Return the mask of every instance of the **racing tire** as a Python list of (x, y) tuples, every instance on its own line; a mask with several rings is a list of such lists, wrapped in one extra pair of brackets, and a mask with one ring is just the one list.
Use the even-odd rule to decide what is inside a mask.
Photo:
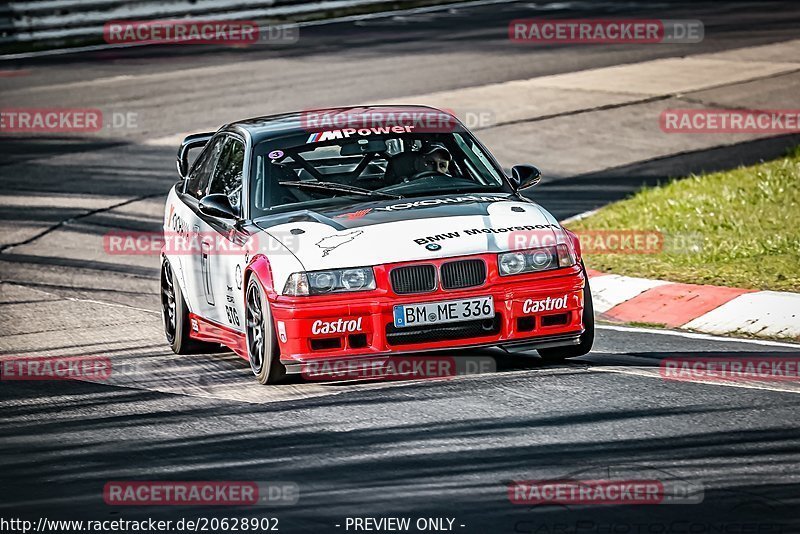
[(164, 259), (162, 263), (160, 279), (162, 317), (166, 338), (174, 353), (179, 355), (186, 354), (215, 352), (219, 349), (217, 345), (195, 340), (190, 338), (190, 327), (189, 311), (174, 273), (168, 260)]
[(537, 349), (538, 354), (544, 361), (553, 363), (562, 361), (568, 358), (576, 357), (584, 355), (590, 352), (593, 345), (595, 330), (595, 322), (592, 298), (588, 277), (584, 268), (583, 270), (586, 280), (583, 291), (584, 303), (583, 316), (584, 332), (580, 338), (580, 344), (566, 347), (559, 347), (543, 349)]
[(245, 324), (247, 351), (251, 369), (258, 382), (263, 385), (280, 383), (286, 376), (286, 368), (280, 361), (280, 354), (279, 347), (269, 303), (263, 287), (255, 275), (248, 278), (245, 296)]

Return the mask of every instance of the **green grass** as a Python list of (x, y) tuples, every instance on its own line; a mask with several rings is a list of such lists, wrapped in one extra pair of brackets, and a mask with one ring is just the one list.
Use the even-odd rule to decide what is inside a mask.
[(786, 157), (749, 167), (685, 178), (657, 187), (644, 189), (628, 199), (606, 206), (593, 215), (569, 225), (570, 229), (578, 232), (590, 230), (629, 230), (660, 231), (664, 237), (664, 249), (656, 254), (587, 254), (585, 260), (587, 267), (606, 272), (681, 282), (761, 289), (800, 291), (800, 147), (795, 147)]

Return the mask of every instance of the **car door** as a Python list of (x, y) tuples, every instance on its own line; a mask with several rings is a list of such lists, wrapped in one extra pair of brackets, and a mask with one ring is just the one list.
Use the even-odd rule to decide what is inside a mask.
[[(209, 291), (215, 302), (215, 317), (218, 322), (238, 331), (244, 332), (244, 310), (243, 273), (250, 255), (247, 251), (246, 245), (250, 236), (239, 229), (235, 220), (208, 216), (201, 214), (202, 222), (209, 227), (205, 247), (211, 252), (208, 256), (201, 254), (203, 272), (209, 286)], [(207, 194), (225, 194), (233, 210), (242, 216), (242, 197), (246, 146), (244, 140), (234, 134), (228, 134), (222, 147), (219, 159), (209, 184)]]
[(216, 320), (216, 302), (210, 282), (210, 272), (207, 262), (212, 253), (208, 247), (211, 229), (204, 221), (199, 211), (199, 201), (208, 194), (209, 185), (223, 148), (226, 137), (216, 136), (210, 140), (207, 146), (199, 156), (188, 175), (181, 197), (183, 204), (177, 207), (175, 215), (191, 237), (191, 245), (182, 255), (182, 262), (184, 266), (186, 291), (184, 296), (192, 312), (206, 319)]

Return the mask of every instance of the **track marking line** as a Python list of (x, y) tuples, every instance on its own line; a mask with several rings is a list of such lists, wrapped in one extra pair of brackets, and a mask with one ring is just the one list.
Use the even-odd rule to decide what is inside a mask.
[(156, 315), (161, 315), (161, 312), (154, 310), (146, 309), (128, 305), (109, 302), (90, 299), (83, 299), (75, 297), (64, 297), (63, 296), (64, 300), (75, 302), (89, 303), (113, 307), (120, 308), (130, 309)]
[(800, 394), (800, 385), (798, 389), (790, 389), (765, 385), (760, 383), (750, 382), (746, 383), (721, 381), (699, 380), (667, 380), (663, 378), (655, 368), (651, 370), (625, 368), (606, 366), (608, 367), (590, 367), (589, 371), (607, 372), (611, 373), (632, 375), (656, 379), (666, 382), (671, 382), (693, 384), (699, 384), (761, 390)]
[(589, 210), (572, 216), (558, 222), (563, 226), (580, 221), (597, 213), (601, 208), (597, 208), (595, 209)]
[(692, 332), (686, 332), (671, 330), (662, 330), (650, 328), (625, 326), (618, 325), (598, 324), (595, 328), (606, 330), (663, 335), (668, 335), (719, 342), (746, 343), (767, 346), (787, 347), (800, 350), (800, 344), (796, 343), (744, 338), (719, 336), (715, 335)]
[(154, 198), (162, 197), (165, 193), (150, 193), (152, 194), (143, 195), (116, 202), (110, 205), (88, 210), (84, 212), (59, 221), (52, 225), (40, 231), (36, 234), (28, 238), (21, 241), (0, 245), (0, 254), (10, 250), (16, 247), (30, 244), (47, 235), (79, 220), (96, 215), (112, 211), (118, 208), (124, 207), (137, 202), (147, 200)]

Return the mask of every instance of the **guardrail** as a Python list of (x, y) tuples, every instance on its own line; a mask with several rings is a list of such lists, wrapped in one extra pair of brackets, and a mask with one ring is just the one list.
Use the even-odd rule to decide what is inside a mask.
[(53, 41), (88, 40), (102, 37), (104, 23), (113, 20), (143, 20), (171, 18), (188, 20), (201, 18), (219, 20), (283, 19), (322, 12), (357, 8), (368, 5), (397, 4), (398, 0), (156, 0), (30, 0), (0, 4), (0, 46), (12, 43), (36, 43)]

